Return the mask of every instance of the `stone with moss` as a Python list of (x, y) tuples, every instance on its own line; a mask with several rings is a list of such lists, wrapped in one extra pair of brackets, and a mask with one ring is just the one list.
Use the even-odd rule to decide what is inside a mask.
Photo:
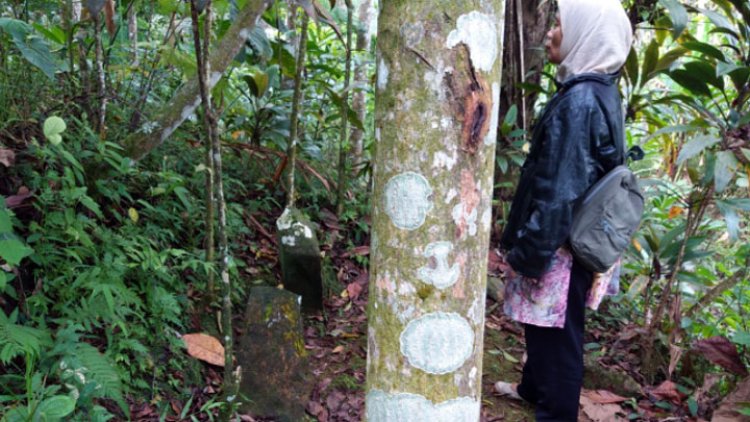
[(240, 394), (242, 412), (264, 417), (271, 417), (275, 420), (294, 422), (304, 420), (306, 399), (311, 389), (309, 383), (307, 354), (305, 350), (300, 307), (300, 296), (285, 290), (266, 286), (259, 286), (251, 289), (245, 315), (246, 331), (239, 341), (239, 347), (237, 351), (238, 365), (241, 369)]
[(302, 310), (311, 311), (322, 309), (322, 293), (321, 258), (319, 245), (314, 226), (310, 221), (301, 211), (294, 208), (286, 208), (277, 221), (277, 235), (279, 246), (279, 254), (284, 288), (302, 296)]

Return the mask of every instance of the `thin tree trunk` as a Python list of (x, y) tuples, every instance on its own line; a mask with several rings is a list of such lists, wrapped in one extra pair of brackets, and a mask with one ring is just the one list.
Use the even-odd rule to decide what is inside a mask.
[(288, 166), (287, 181), (288, 187), (286, 208), (293, 208), (296, 194), (295, 187), (295, 172), (298, 137), (299, 114), (300, 114), (303, 93), (302, 92), (302, 78), (304, 71), (309, 16), (304, 12), (302, 15), (302, 24), (297, 51), (296, 72), (294, 83), (294, 90), (290, 123), (290, 134), (288, 152)]
[(96, 130), (99, 134), (102, 140), (105, 136), (106, 108), (107, 104), (106, 83), (106, 76), (104, 66), (101, 20), (101, 15), (97, 12), (93, 18), (95, 41), (95, 57), (97, 73), (97, 83), (99, 102), (99, 107), (96, 114), (97, 119), (95, 126)]
[[(210, 43), (210, 38), (212, 22), (212, 9), (211, 0), (206, 1), (204, 25), (205, 29), (204, 42), (201, 46), (198, 24), (198, 9), (196, 4), (197, 0), (191, 0), (191, 14), (193, 22), (194, 41), (198, 66), (198, 78), (201, 103), (203, 107), (207, 137), (211, 147), (212, 166), (215, 172), (214, 178), (214, 189), (216, 196), (216, 206), (218, 210), (219, 264), (222, 283), (222, 326), (224, 337), (225, 358), (224, 373), (224, 393), (226, 397), (235, 397), (238, 384), (234, 372), (234, 365), (232, 317), (232, 304), (231, 297), (232, 289), (228, 266), (229, 258), (228, 241), (226, 231), (226, 206), (223, 189), (222, 174), (221, 145), (217, 130), (217, 118), (214, 111), (208, 77), (211, 71), (207, 57), (207, 48)], [(233, 399), (229, 398), (229, 406), (224, 415), (231, 414)]]
[(132, 51), (132, 66), (136, 68), (139, 64), (139, 58), (137, 50), (138, 36), (138, 29), (137, 6), (136, 0), (132, 0), (131, 5), (128, 12), (128, 38), (130, 42), (130, 47)]
[[(124, 139), (125, 155), (138, 161), (170, 137), (175, 130), (192, 114), (201, 102), (197, 78), (193, 78), (179, 89), (170, 101), (162, 107), (153, 120), (144, 122), (138, 131)], [(257, 20), (270, 4), (270, 0), (248, 0), (244, 8), (219, 42), (212, 49), (208, 60), (211, 71), (207, 81), (207, 88), (212, 89), (221, 78), (247, 40)]]
[[(357, 34), (355, 51), (369, 53), (370, 41), (369, 32), (371, 0), (362, 0), (359, 5)], [(357, 169), (361, 166), (364, 160), (364, 131), (358, 128), (354, 127), (351, 132), (352, 158), (352, 168)], [(352, 107), (359, 120), (364, 124), (366, 120), (366, 94), (364, 90), (358, 90), (353, 93)], [(368, 82), (368, 66), (366, 61), (361, 61), (355, 70), (354, 80), (358, 83), (363, 84)]]
[(378, 68), (375, 119), (377, 147), (374, 165), (373, 220), (371, 250), (366, 405), (368, 422), (431, 420), (478, 422), (480, 414), (486, 268), (490, 228), (496, 130), (499, 107), (504, 7), (503, 0), (477, 2), (444, 0), (431, 2), (382, 2), (378, 32)]
[(353, 8), (350, 0), (346, 0), (347, 12), (347, 23), (345, 73), (343, 89), (343, 96), (342, 100), (343, 106), (341, 111), (342, 117), (342, 122), (340, 131), (339, 144), (338, 179), (336, 205), (336, 214), (340, 218), (344, 208), (344, 198), (347, 187), (347, 181), (349, 176), (346, 170), (346, 157), (349, 150), (348, 143), (349, 130), (348, 125), (349, 101), (349, 91), (351, 68), (351, 50), (352, 40)]

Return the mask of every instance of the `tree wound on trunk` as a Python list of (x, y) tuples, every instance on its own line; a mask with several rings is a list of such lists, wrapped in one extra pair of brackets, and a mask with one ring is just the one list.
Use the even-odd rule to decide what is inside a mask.
[(469, 397), (462, 397), (435, 404), (421, 395), (406, 393), (390, 394), (376, 389), (367, 394), (367, 422), (407, 422), (420, 421), (443, 422), (476, 422), (480, 415), (480, 403)]
[(407, 359), (410, 365), (430, 374), (444, 374), (452, 372), (460, 368), (473, 353), (474, 337), (473, 329), (466, 319), (455, 313), (434, 312), (413, 320), (409, 322), (400, 337), (401, 352)]

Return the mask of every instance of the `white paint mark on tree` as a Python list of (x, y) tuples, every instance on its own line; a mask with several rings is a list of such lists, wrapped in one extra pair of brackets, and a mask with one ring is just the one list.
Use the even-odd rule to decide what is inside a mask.
[(386, 184), (384, 210), (396, 227), (406, 230), (415, 230), (424, 224), (427, 214), (433, 207), (431, 196), (433, 192), (426, 178), (420, 174), (413, 172), (406, 172), (391, 178)]
[(474, 333), (468, 321), (456, 313), (435, 312), (423, 316), (409, 322), (400, 337), (400, 350), (411, 365), (425, 372), (433, 374), (445, 374), (455, 371), (460, 368), (473, 353), (474, 343)]
[(495, 23), (496, 19), (492, 15), (487, 15), (477, 11), (472, 11), (459, 17), (457, 21), (457, 27), (448, 36), (446, 44), (448, 48), (452, 48), (459, 44), (465, 44), (469, 49), (472, 62), (475, 67), (486, 72), (490, 72), (494, 65), (497, 57), (498, 47), (497, 27)]
[(439, 289), (444, 289), (453, 286), (458, 280), (460, 273), (460, 266), (456, 263), (449, 266), (448, 257), (453, 248), (453, 244), (446, 241), (442, 241), (429, 244), (425, 250), (424, 255), (427, 259), (434, 260), (435, 265), (433, 267), (429, 266), (425, 266), (419, 269), (417, 273), (419, 279), (426, 283), (434, 286)]
[(451, 156), (443, 151), (439, 151), (434, 154), (433, 160), (433, 168), (445, 168), (450, 171), (456, 163), (458, 158), (455, 150)]
[(368, 422), (412, 422), (419, 421), (442, 422), (476, 422), (480, 416), (480, 403), (469, 397), (462, 397), (435, 404), (423, 396), (409, 393), (400, 393), (390, 394), (381, 390), (373, 389), (366, 396), (366, 417)]
[(282, 236), (282, 244), (292, 247), (296, 246), (296, 238), (293, 236)]
[(379, 90), (384, 90), (387, 86), (389, 74), (389, 70), (384, 60), (385, 59), (381, 59), (378, 66), (377, 73), (378, 74), (377, 79), (377, 86)]
[(497, 131), (499, 120), (499, 113), (500, 91), (500, 87), (499, 83), (495, 82), (492, 85), (492, 111), (490, 124), (489, 131), (484, 140), (484, 144), (488, 146), (493, 145), (496, 141), (497, 135)]
[(445, 204), (449, 204), (458, 194), (457, 190), (453, 188), (451, 188), (446, 195), (444, 202)]
[(477, 231), (477, 223), (476, 225), (478, 214), (477, 209), (473, 208), (469, 213), (465, 213), (465, 207), (463, 203), (459, 203), (453, 208), (452, 215), (455, 223), (460, 226), (466, 226), (468, 230), (468, 234), (472, 236), (476, 235)]

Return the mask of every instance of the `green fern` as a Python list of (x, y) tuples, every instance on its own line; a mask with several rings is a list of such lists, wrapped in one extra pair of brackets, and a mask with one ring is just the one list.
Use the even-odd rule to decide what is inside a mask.
[(79, 385), (83, 388), (90, 384), (94, 384), (94, 396), (112, 398), (126, 414), (128, 409), (123, 397), (123, 387), (121, 378), (109, 359), (90, 344), (81, 342), (77, 344), (71, 349), (71, 353), (62, 360), (60, 366), (64, 370), (63, 377)]
[(51, 343), (50, 337), (48, 331), (16, 324), (17, 316), (17, 310), (7, 317), (0, 309), (0, 362), (7, 365), (13, 359), (18, 356), (32, 355), (39, 357), (42, 347)]

